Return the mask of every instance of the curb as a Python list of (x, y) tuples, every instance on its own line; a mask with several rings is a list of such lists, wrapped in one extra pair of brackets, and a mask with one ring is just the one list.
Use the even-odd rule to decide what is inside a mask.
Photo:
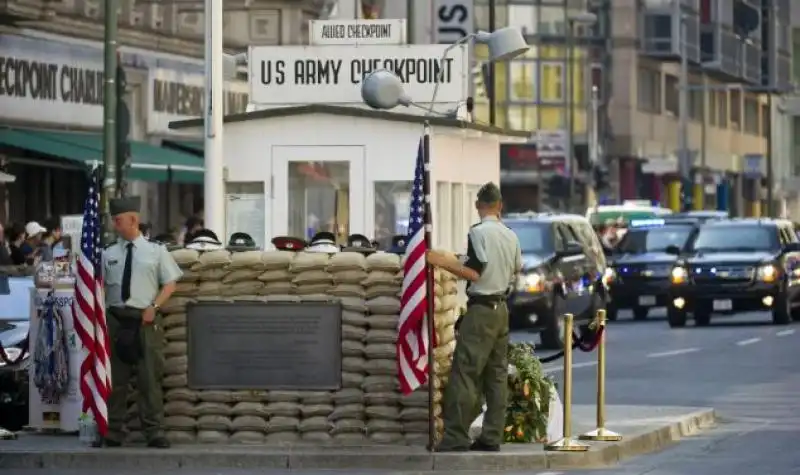
[(124, 469), (150, 470), (215, 468), (220, 469), (360, 470), (364, 469), (421, 472), (436, 471), (515, 471), (554, 468), (591, 468), (613, 465), (624, 459), (643, 454), (659, 451), (714, 424), (716, 416), (714, 409), (701, 409), (656, 429), (626, 437), (618, 443), (590, 442), (591, 449), (586, 452), (554, 452), (506, 450), (500, 453), (474, 453), (430, 454), (422, 451), (400, 452), (395, 447), (331, 448), (299, 448), (283, 449), (276, 447), (209, 447), (199, 451), (178, 447), (165, 451), (140, 448), (93, 450), (62, 450), (45, 452), (38, 450), (0, 450), (0, 469), (95, 469), (100, 466), (107, 470)]

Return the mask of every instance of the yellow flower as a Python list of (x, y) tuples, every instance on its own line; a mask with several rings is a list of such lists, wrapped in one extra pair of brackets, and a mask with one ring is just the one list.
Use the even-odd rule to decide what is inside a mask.
[(513, 426), (509, 426), (505, 427), (505, 432), (509, 433), (513, 430)]
[(525, 397), (528, 397), (530, 393), (530, 389), (529, 382), (526, 380), (523, 387), (523, 393)]

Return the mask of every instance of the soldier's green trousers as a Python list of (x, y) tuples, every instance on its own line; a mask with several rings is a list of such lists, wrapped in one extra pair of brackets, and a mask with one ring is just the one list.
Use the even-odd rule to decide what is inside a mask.
[(507, 351), (509, 342), (509, 314), (505, 303), (499, 303), (495, 306), (480, 304), (469, 305), (460, 325), (450, 378), (444, 393), (443, 404), (444, 435), (439, 447), (449, 449), (470, 446), (469, 429), (471, 424), (480, 413), (482, 400), (485, 396), (487, 408), (484, 418), (480, 442), (491, 445), (498, 445), (502, 443), (507, 405), (508, 377)]
[(128, 403), (129, 384), (134, 372), (136, 376), (136, 385), (138, 393), (137, 406), (143, 434), (148, 441), (163, 436), (163, 399), (162, 380), (164, 368), (164, 333), (161, 316), (157, 314), (153, 324), (141, 326), (140, 333), (141, 354), (137, 364), (133, 365), (126, 364), (119, 359), (115, 346), (115, 342), (123, 319), (136, 319), (141, 323), (141, 310), (127, 308), (123, 309), (110, 308), (107, 317), (110, 341), (112, 390), (108, 403), (109, 426), (106, 438), (121, 443), (124, 436), (123, 429), (125, 425)]

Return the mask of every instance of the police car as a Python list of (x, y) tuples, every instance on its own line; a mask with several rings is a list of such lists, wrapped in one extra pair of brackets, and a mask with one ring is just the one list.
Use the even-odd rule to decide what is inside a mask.
[(641, 220), (632, 220), (628, 232), (611, 252), (609, 270), (606, 276), (610, 296), (607, 315), (610, 320), (615, 320), (620, 309), (631, 309), (635, 320), (646, 319), (651, 308), (667, 306), (670, 283), (670, 272), (678, 257), (666, 251), (673, 246), (683, 250), (696, 228), (694, 220), (669, 221), (659, 218)]
[(541, 338), (541, 346), (548, 349), (561, 349), (563, 345), (563, 314), (572, 313), (578, 321), (592, 319), (597, 309), (605, 307), (605, 293), (602, 282), (606, 266), (606, 261), (601, 244), (586, 218), (576, 215), (531, 213), (507, 215), (502, 221), (519, 237), (523, 260), (523, 269), (515, 288), (509, 297), (510, 321), (512, 327), (538, 330)]
[(670, 249), (678, 258), (670, 271), (670, 299), (668, 309), (668, 322), (671, 327), (682, 327), (686, 325), (688, 314), (693, 314), (696, 326), (708, 326), (714, 313), (728, 314), (760, 310), (770, 310), (773, 324), (787, 324), (794, 320), (800, 320), (800, 243), (791, 222), (785, 220), (753, 218), (709, 221), (701, 225), (683, 252), (677, 248)]

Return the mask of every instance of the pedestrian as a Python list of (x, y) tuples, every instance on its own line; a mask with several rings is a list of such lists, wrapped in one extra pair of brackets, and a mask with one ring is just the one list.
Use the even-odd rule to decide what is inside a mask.
[(0, 223), (0, 266), (8, 266), (13, 265), (11, 256), (9, 243), (6, 239), (4, 227)]
[(25, 226), (25, 239), (20, 249), (25, 257), (25, 263), (29, 265), (33, 265), (37, 264), (41, 258), (43, 237), (47, 229), (37, 222), (35, 221), (30, 221)]
[(149, 447), (167, 448), (171, 445), (163, 433), (163, 401), (162, 384), (164, 332), (160, 308), (170, 298), (182, 273), (163, 244), (145, 239), (139, 229), (140, 197), (113, 199), (109, 204), (115, 230), (120, 239), (105, 248), (103, 255), (106, 304), (108, 311), (108, 329), (111, 342), (111, 367), (112, 391), (108, 402), (109, 426), (104, 442), (107, 447), (119, 447), (123, 442), (123, 428), (126, 418), (129, 381), (135, 368), (140, 422)]
[[(468, 300), (466, 313), (461, 317), (449, 383), (445, 389), (443, 404), (444, 436), (436, 450), (440, 452), (499, 451), (503, 440), (507, 402), (508, 367), (507, 354), (509, 339), (509, 315), (506, 303), (507, 296), (522, 267), (521, 249), (517, 235), (501, 222), (502, 200), (499, 188), (494, 183), (487, 183), (478, 191), (476, 205), (481, 221), (469, 230), (467, 254), (463, 264), (456, 258), (437, 251), (429, 250), (427, 256), (429, 263), (468, 281), (467, 292)], [(471, 443), (468, 429), (479, 414), (482, 399), (485, 398), (487, 408), (483, 418), (482, 432), (478, 439)]]
[(180, 244), (186, 245), (192, 241), (195, 233), (204, 228), (204, 220), (196, 216), (191, 216), (186, 220), (183, 231), (181, 233), (178, 240)]
[(18, 266), (26, 264), (26, 257), (23, 251), (23, 246), (25, 239), (25, 233), (23, 228), (18, 224), (13, 223), (8, 226), (6, 233), (10, 256), (12, 261), (12, 265)]
[(61, 243), (62, 237), (62, 230), (59, 218), (52, 218), (45, 221), (43, 226), (47, 230), (43, 233), (39, 248), (39, 254), (41, 261), (50, 262), (54, 260), (54, 252), (56, 247)]

